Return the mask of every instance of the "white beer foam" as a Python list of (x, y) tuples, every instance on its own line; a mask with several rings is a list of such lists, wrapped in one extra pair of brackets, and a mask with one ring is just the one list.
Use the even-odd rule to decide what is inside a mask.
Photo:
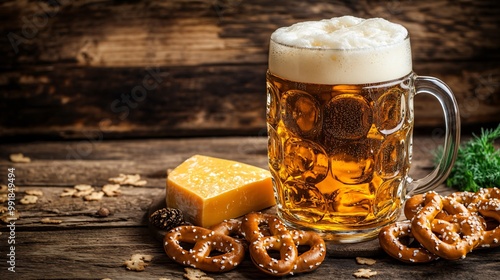
[(269, 59), (269, 69), (271, 73), (286, 79), (301, 82), (324, 84), (361, 84), (388, 81), (402, 77), (412, 72), (412, 63), (410, 43), (408, 32), (404, 27), (381, 18), (363, 19), (349, 16), (315, 21), (301, 22), (288, 27), (279, 28), (271, 36)]

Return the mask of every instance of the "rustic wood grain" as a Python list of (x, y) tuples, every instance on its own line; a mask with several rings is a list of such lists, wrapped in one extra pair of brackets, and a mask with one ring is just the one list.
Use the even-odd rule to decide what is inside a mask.
[[(138, 228), (130, 227), (124, 228), (86, 230), (80, 229), (64, 231), (64, 235), (59, 231), (19, 231), (16, 236), (17, 240), (16, 250), (19, 255), (16, 276), (26, 279), (102, 279), (106, 278), (117, 279), (158, 279), (162, 277), (174, 279), (183, 279), (184, 269), (170, 260), (163, 251), (159, 243), (151, 239), (147, 228)], [(313, 273), (293, 276), (289, 279), (323, 279), (332, 277), (336, 279), (354, 279), (352, 274), (360, 268), (368, 268), (378, 272), (377, 279), (496, 279), (500, 257), (500, 253), (498, 249), (470, 253), (466, 259), (458, 261), (449, 261), (443, 260), (437, 261), (430, 265), (417, 265), (403, 264), (395, 260), (384, 257), (375, 258), (378, 262), (372, 266), (360, 266), (351, 258), (347, 259), (327, 257), (326, 261)], [(267, 278), (259, 273), (247, 257), (235, 270), (222, 274), (208, 274), (214, 279), (254, 279), (258, 277), (263, 279)], [(122, 265), (134, 253), (149, 254), (154, 256), (150, 265), (142, 272), (127, 271)], [(0, 270), (5, 276), (6, 265), (3, 261), (0, 265)], [(1, 235), (0, 242), (5, 242), (4, 235)]]
[[(382, 17), (405, 25), (411, 32), (415, 70), (419, 75), (433, 75), (447, 82), (454, 91), (461, 108), (462, 122), (467, 125), (500, 121), (500, 62), (498, 34), (500, 6), (498, 1), (447, 0), (431, 1), (320, 1), (313, 3), (298, 1), (185, 1), (79, 1), (59, 0), (46, 2), (38, 1), (3, 1), (0, 5), (0, 87), (0, 137), (26, 140), (35, 136), (49, 138), (88, 138), (87, 134), (98, 131), (108, 138), (124, 137), (226, 135), (262, 135), (265, 124), (265, 90), (264, 74), (266, 70), (268, 39), (273, 29), (300, 21), (326, 18), (348, 14), (364, 17)], [(416, 104), (416, 126), (435, 126), (441, 124), (441, 112), (437, 102), (424, 98)]]
[[(2, 250), (0, 257), (0, 275), (20, 279), (157, 279), (162, 278), (183, 279), (184, 269), (169, 259), (163, 251), (162, 246), (148, 228), (147, 214), (153, 201), (164, 195), (166, 170), (175, 167), (192, 154), (199, 153), (237, 160), (266, 168), (266, 137), (226, 137), (221, 138), (193, 138), (110, 141), (94, 141), (87, 154), (81, 154), (79, 158), (67, 156), (68, 147), (77, 149), (81, 141), (53, 142), (39, 142), (16, 144), (0, 144), (0, 183), (6, 183), (6, 169), (14, 166), (17, 186), (16, 197), (16, 207), (21, 213), (20, 219), (16, 221), (16, 274), (7, 271), (6, 253)], [(323, 265), (313, 273), (293, 276), (293, 279), (322, 279), (329, 278), (350, 279), (358, 268), (368, 268), (378, 272), (377, 279), (493, 279), (497, 278), (500, 260), (500, 248), (488, 250), (477, 250), (458, 261), (439, 260), (427, 265), (414, 265), (402, 263), (383, 254), (371, 255), (378, 262), (371, 267), (358, 265), (353, 257), (339, 256), (334, 250), (330, 250)], [(121, 187), (122, 194), (117, 197), (104, 197), (102, 201), (86, 202), (80, 198), (59, 197), (63, 189), (82, 183), (90, 184), (100, 189), (107, 179), (120, 173), (139, 174), (149, 182), (145, 187)], [(437, 132), (430, 136), (416, 135), (414, 143), (413, 175), (418, 178), (428, 173), (432, 167), (432, 158), (430, 154), (441, 142)], [(208, 274), (215, 279), (245, 279), (266, 278), (254, 267), (248, 256), (236, 270), (223, 274)], [(143, 273), (128, 271), (121, 265), (134, 253), (150, 254), (155, 257)], [(44, 192), (36, 204), (24, 205), (18, 203), (26, 191), (34, 189)], [(22, 152), (33, 160), (29, 163), (13, 163), (8, 160), (8, 154)], [(5, 245), (9, 234), (8, 228), (2, 224), (0, 228), (0, 244)], [(112, 213), (106, 217), (98, 217), (95, 212), (101, 207), (107, 207)], [(44, 224), (40, 221), (46, 217), (56, 220), (62, 220), (61, 224)], [(440, 185), (439, 192), (443, 194), (451, 193), (452, 189)]]

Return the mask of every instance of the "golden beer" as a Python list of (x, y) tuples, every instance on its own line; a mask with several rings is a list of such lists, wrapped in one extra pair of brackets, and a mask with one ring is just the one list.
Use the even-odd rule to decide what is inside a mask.
[(402, 201), (404, 182), (410, 167), (411, 143), (413, 116), (409, 108), (410, 99), (411, 75), (390, 82), (358, 85), (327, 85), (300, 83), (283, 79), (268, 72), (267, 77), (269, 147), (268, 152), (270, 169), (274, 177), (280, 215), (286, 220), (298, 225), (323, 231), (338, 231), (365, 230), (384, 225), (397, 218)]
[(445, 142), (446, 164), (440, 164), (436, 172), (414, 184), (408, 175), (412, 154), (413, 112), (413, 100), (418, 91), (416, 81), (420, 82), (426, 93), (431, 92), (444, 103), (443, 109), (453, 117), (447, 119), (447, 134), (454, 133), (454, 141), (458, 139), (458, 115), (452, 93), (432, 88), (435, 84), (443, 87), (439, 81), (425, 81), (413, 73), (409, 37), (406, 28), (381, 19), (366, 20), (347, 16), (327, 20), (300, 23), (276, 30), (271, 37), (267, 78), (267, 115), (269, 168), (273, 176), (278, 215), (289, 226), (318, 231), (327, 239), (343, 243), (363, 241), (375, 237), (381, 227), (398, 219), (408, 187), (434, 187), (448, 173), (457, 150)]

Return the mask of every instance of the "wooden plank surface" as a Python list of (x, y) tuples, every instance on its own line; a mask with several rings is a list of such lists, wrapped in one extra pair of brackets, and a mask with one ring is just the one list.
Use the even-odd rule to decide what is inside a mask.
[[(224, 138), (192, 138), (113, 141), (92, 142), (92, 149), (79, 149), (81, 157), (68, 156), (68, 149), (78, 149), (84, 142), (77, 141), (59, 142), (37, 142), (21, 144), (0, 144), (0, 183), (6, 183), (7, 168), (15, 167), (17, 189), (16, 196), (16, 207), (22, 215), (16, 223), (15, 237), (16, 255), (16, 274), (7, 271), (6, 254), (3, 249), (0, 258), (0, 274), (2, 279), (157, 279), (162, 278), (181, 279), (184, 272), (183, 268), (170, 260), (163, 251), (161, 243), (156, 240), (148, 228), (147, 213), (152, 202), (164, 194), (166, 170), (174, 167), (193, 154), (204, 154), (237, 160), (265, 168), (267, 164), (266, 155), (267, 138), (262, 137), (228, 137)], [(371, 267), (358, 265), (353, 258), (340, 258), (330, 254), (320, 268), (312, 273), (291, 277), (295, 279), (322, 279), (333, 277), (337, 279), (351, 279), (358, 268), (369, 268), (379, 273), (374, 279), (496, 279), (500, 266), (500, 248), (488, 250), (477, 250), (462, 260), (454, 261), (439, 260), (429, 264), (419, 265), (404, 264), (383, 254), (375, 256), (377, 263)], [(101, 201), (87, 202), (80, 198), (60, 197), (64, 189), (79, 184), (91, 184), (99, 189), (108, 179), (121, 173), (133, 174), (137, 173), (148, 182), (145, 187), (122, 187), (122, 194), (117, 197), (104, 197)], [(418, 178), (430, 172), (432, 161), (429, 155), (440, 143), (440, 139), (416, 134), (414, 145), (413, 177)], [(236, 270), (223, 274), (209, 274), (216, 279), (252, 279), (266, 277), (257, 271), (250, 260), (246, 259)], [(127, 271), (122, 265), (134, 253), (152, 254), (154, 258), (150, 265), (142, 272)], [(21, 205), (19, 201), (29, 189), (41, 190), (43, 194), (35, 204)], [(10, 154), (21, 152), (32, 159), (32, 163), (13, 163), (8, 160)], [(6, 248), (9, 232), (7, 226), (1, 224), (0, 247)], [(112, 213), (106, 217), (99, 217), (96, 213), (100, 207), (107, 207)], [(59, 224), (42, 224), (41, 220), (48, 217), (63, 222)], [(454, 191), (441, 185), (438, 190), (443, 194)]]
[[(83, 1), (9, 1), (0, 2), (0, 132), (0, 137), (21, 139), (30, 136), (71, 139), (86, 138), (89, 133), (102, 132), (107, 139), (121, 137), (204, 135), (259, 135), (265, 127), (265, 76), (269, 35), (277, 28), (301, 21), (348, 15), (363, 17), (382, 17), (405, 25), (411, 33), (415, 72), (421, 75), (432, 75), (444, 80), (454, 90), (462, 112), (462, 122), (469, 125), (500, 121), (500, 39), (498, 35), (500, 2), (491, 0), (384, 1), (352, 1), (342, 0), (307, 3), (300, 1), (242, 1), (238, 0), (196, 1), (187, 0), (157, 1), (130, 1), (122, 2), (97, 0)], [(434, 126), (441, 123), (441, 111), (437, 102), (421, 98), (415, 105), (417, 126)]]

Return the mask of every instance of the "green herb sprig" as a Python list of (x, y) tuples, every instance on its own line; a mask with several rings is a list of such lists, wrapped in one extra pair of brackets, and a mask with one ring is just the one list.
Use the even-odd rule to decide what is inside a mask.
[(473, 134), (473, 138), (459, 148), (456, 161), (446, 181), (446, 185), (464, 191), (476, 192), (481, 188), (500, 187), (500, 151), (495, 149), (494, 145), (494, 141), (500, 137), (500, 125), (495, 129), (481, 129), (481, 136)]

